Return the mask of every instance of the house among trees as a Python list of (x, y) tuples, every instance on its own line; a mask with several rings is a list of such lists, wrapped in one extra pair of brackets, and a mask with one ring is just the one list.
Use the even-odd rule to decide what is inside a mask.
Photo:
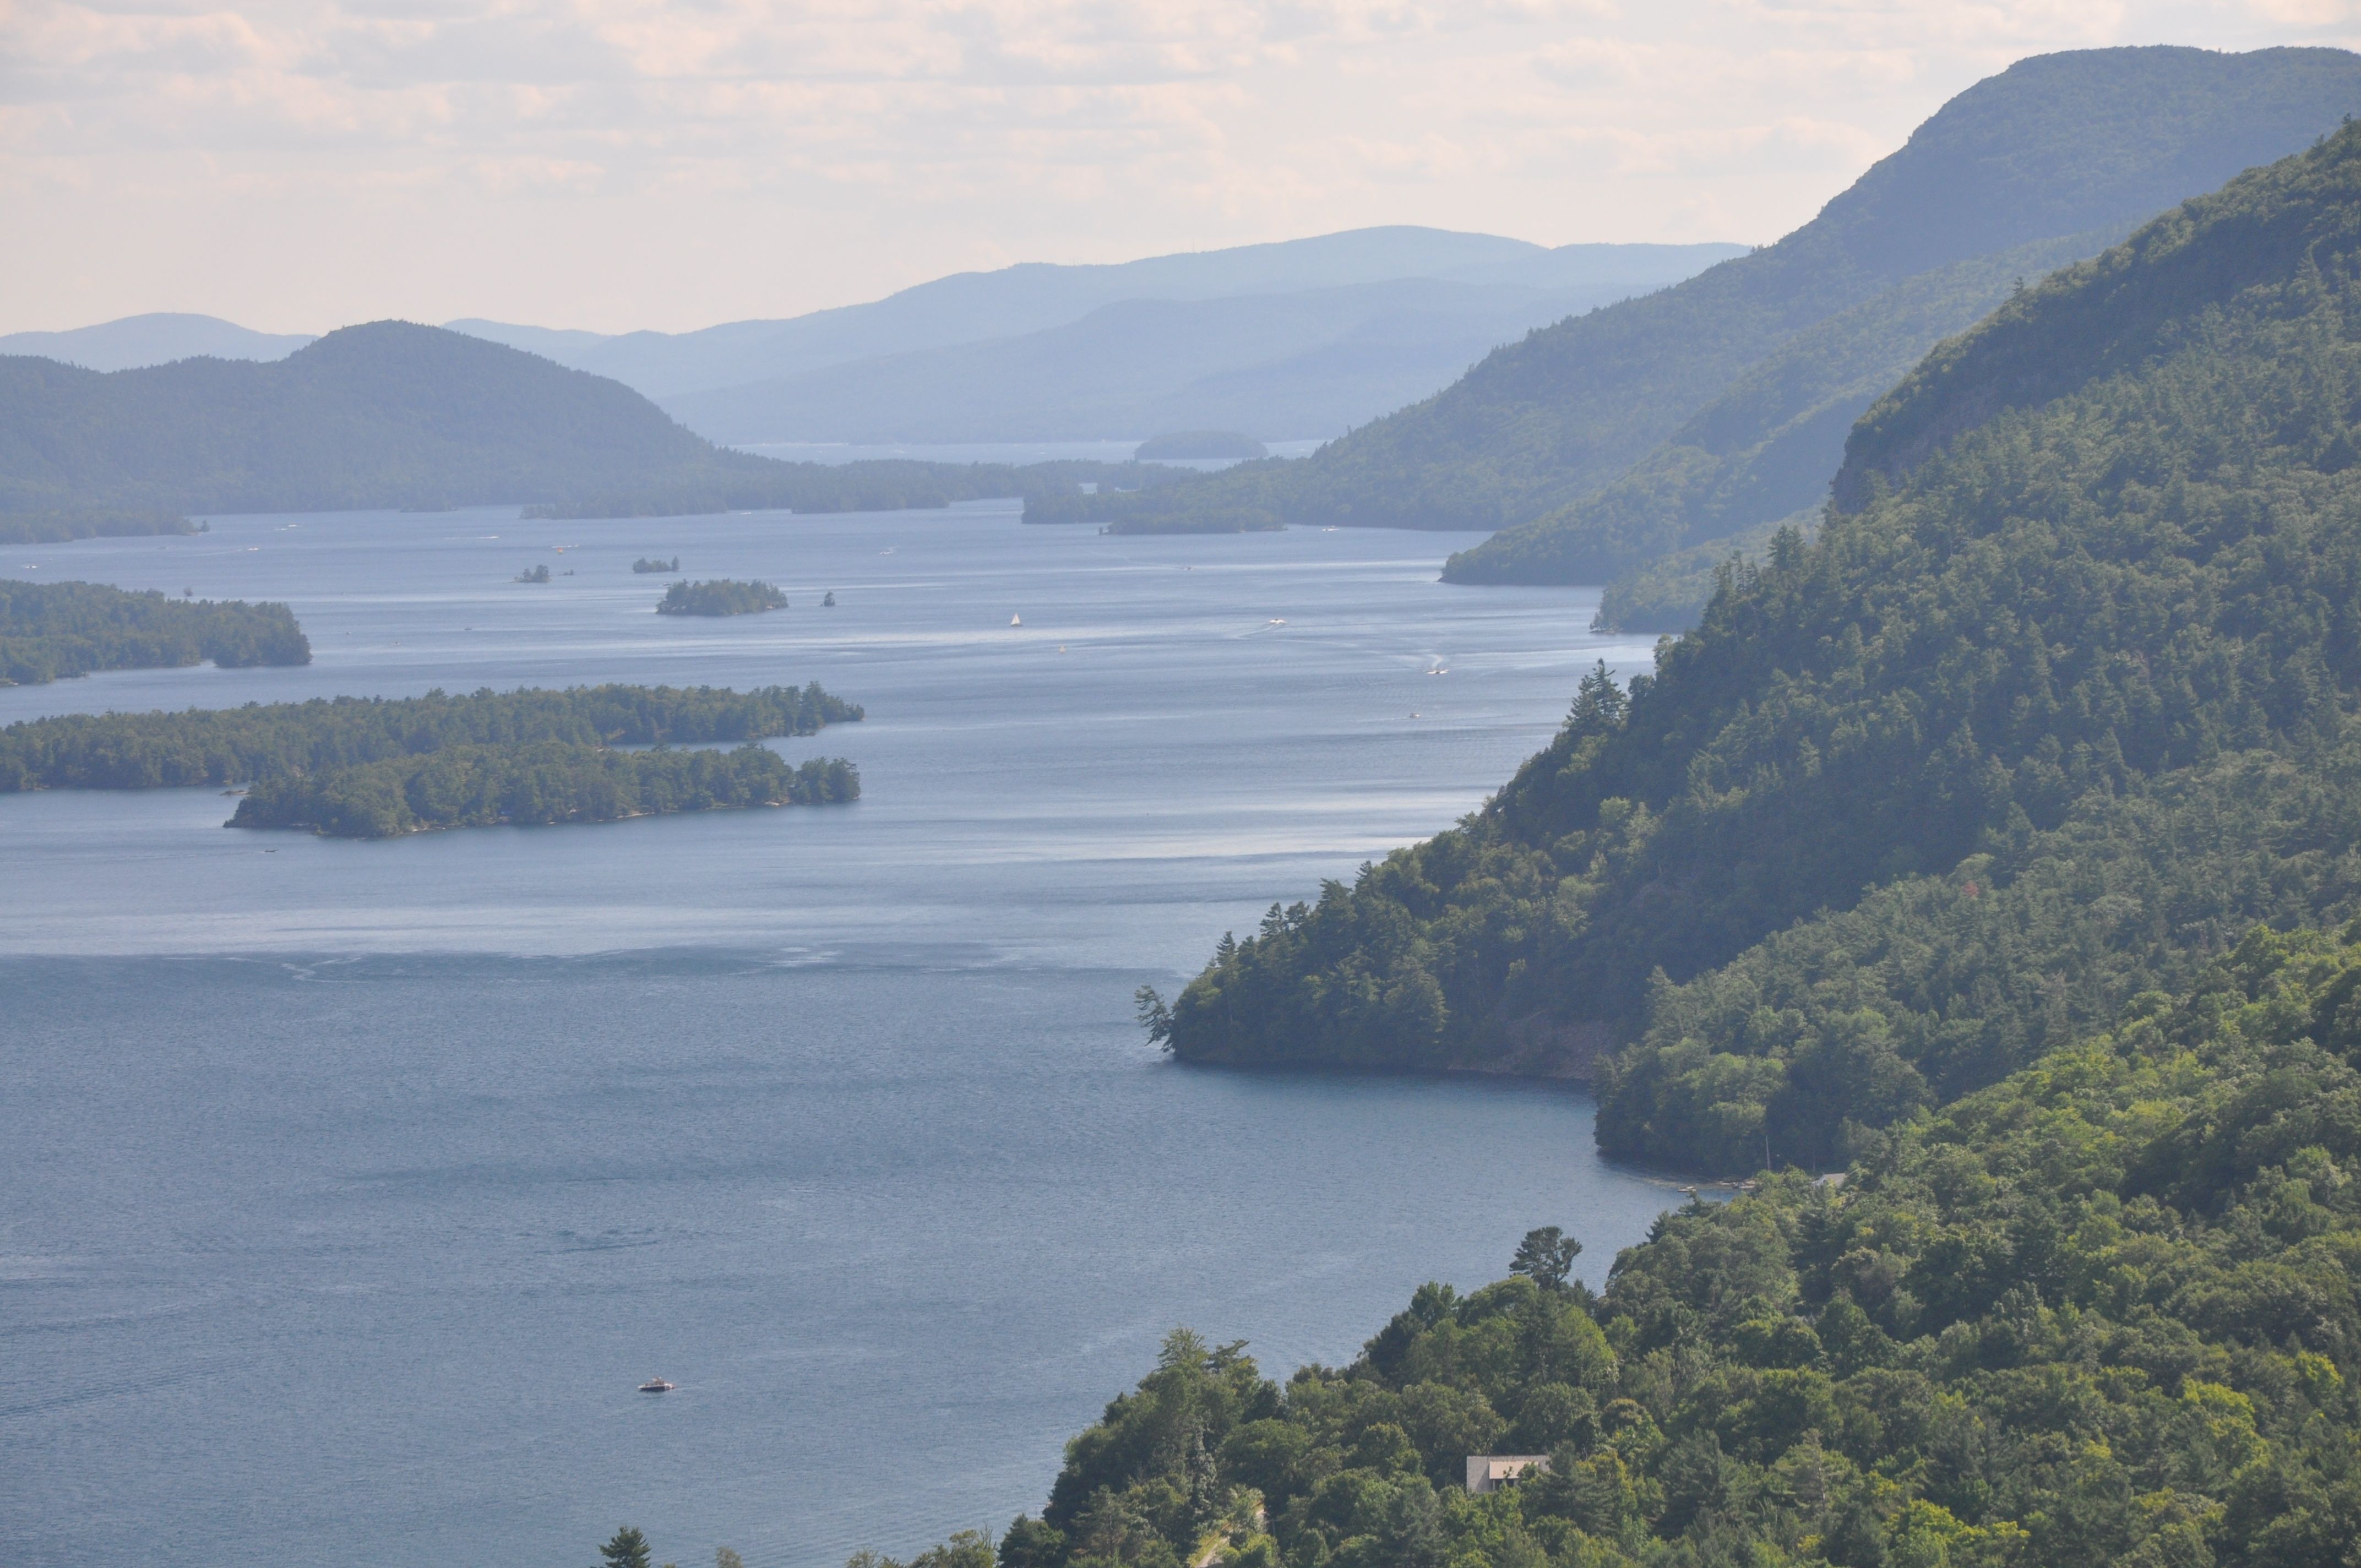
[(1543, 1455), (1511, 1455), (1467, 1456), (1466, 1463), (1466, 1484), (1468, 1494), (1480, 1496), (1518, 1484), (1530, 1470), (1547, 1471), (1550, 1466), (1549, 1456)]

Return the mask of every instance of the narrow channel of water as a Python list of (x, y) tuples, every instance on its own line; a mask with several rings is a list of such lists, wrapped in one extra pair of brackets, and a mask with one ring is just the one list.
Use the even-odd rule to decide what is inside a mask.
[[(861, 1544), (897, 1552), (1039, 1505), (1064, 1439), (1142, 1372), (1173, 1322), (1250, 1343), (1268, 1371), (1347, 1358), (1423, 1278), (1490, 1279), (1528, 1226), (1569, 1224), (1593, 1279), (1674, 1195), (1595, 1157), (1587, 1099), (1545, 1086), (1222, 1075), (1162, 1063), (1129, 1021), (1133, 987), (1177, 982), (1221, 933), (1470, 809), (1548, 734), (1589, 662), (1641, 668), (1646, 646), (1590, 636), (1591, 593), (1444, 588), (1433, 568), (1464, 536), (1342, 532), (1159, 541), (1032, 528), (990, 506), (886, 517), (522, 523), (505, 511), (218, 520), (201, 539), (0, 547), (0, 575), (291, 601), (319, 652), (308, 669), (134, 673), (0, 692), (0, 723), (49, 712), (590, 681), (823, 682), (871, 716), (783, 750), (852, 757), (867, 788), (858, 806), (350, 842), (222, 830), (231, 803), (208, 791), (0, 796), (0, 1327), (16, 1391), (0, 1399), (0, 1515), (29, 1563), (241, 1565), (264, 1555), (350, 1563), (576, 1561), (625, 1519), (686, 1566), (731, 1543), (752, 1563), (830, 1568)], [(793, 600), (778, 614), (690, 624), (650, 613), (663, 580), (629, 573), (641, 554), (679, 554), (690, 575), (767, 576)], [(550, 586), (508, 580), (545, 561)]]

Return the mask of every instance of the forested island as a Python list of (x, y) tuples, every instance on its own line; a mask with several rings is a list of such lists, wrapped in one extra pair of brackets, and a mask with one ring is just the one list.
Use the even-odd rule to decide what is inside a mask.
[(789, 602), (783, 592), (768, 582), (719, 579), (697, 582), (681, 581), (671, 585), (655, 608), (658, 614), (716, 617), (757, 613), (786, 608)]
[(841, 759), (810, 760), (796, 767), (767, 748), (751, 743), (727, 751), (621, 751), (556, 740), (481, 745), (464, 744), (319, 773), (269, 776), (252, 784), (227, 826), (243, 828), (302, 828), (334, 837), (381, 838), (424, 830), (467, 827), (608, 821), (643, 815), (767, 806), (829, 804), (859, 798), (856, 769)]
[(171, 598), (158, 591), (132, 592), (82, 581), (40, 584), (0, 579), (0, 684), (30, 685), (110, 670), (186, 666), (209, 660), (224, 667), (308, 664), (311, 646), (285, 604)]
[[(863, 711), (813, 685), (750, 691), (620, 685), (384, 699), (344, 697), (214, 710), (65, 717), (23, 721), (0, 730), (0, 793), (47, 788), (144, 788), (247, 783), (250, 786), (233, 826), (305, 826), (334, 834), (368, 836), (497, 822), (596, 821), (655, 812), (770, 804), (816, 804), (857, 798), (858, 775), (848, 762), (814, 761), (794, 769), (755, 740), (817, 733), (825, 724), (859, 721)], [(707, 745), (740, 741), (733, 751), (618, 751), (615, 747)]]
[(549, 566), (545, 563), (521, 570), (511, 581), (523, 584), (547, 584), (553, 579)]
[(11, 512), (0, 510), (0, 543), (59, 543), (97, 537), (149, 537), (162, 535), (190, 535), (207, 531), (206, 527), (175, 512), (94, 509), (52, 509)]
[[(1788, 1168), (1723, 1205), (1691, 1201), (1616, 1259), (1601, 1293), (1568, 1277), (1578, 1245), (1552, 1227), (1529, 1234), (1508, 1279), (1466, 1295), (1427, 1284), (1346, 1365), (1265, 1379), (1245, 1349), (1173, 1332), (1153, 1371), (1071, 1442), (1039, 1517), (1020, 1517), (996, 1541), (970, 1531), (917, 1558), (928, 1568), (2337, 1568), (2361, 1536), (2361, 1316), (2352, 1277), (2361, 1226), (2361, 926), (2336, 934), (2250, 932), (2176, 995), (2144, 993), (2114, 1024), (1946, 1108), (1865, 1140), (1841, 1184)], [(1520, 1484), (1472, 1496), (1466, 1463), (1478, 1454), (1547, 1455)]]
[(1828, 1168), (1867, 1135), (1977, 1090), (2114, 1017), (2132, 996), (2181, 986), (2250, 925), (2331, 924), (2361, 909), (2361, 405), (2344, 390), (2361, 378), (2361, 127), (2144, 226), (2127, 244), (2021, 293), (1879, 400), (1852, 433), (1833, 511), (1812, 540), (1783, 532), (1760, 565), (1730, 574), (1696, 633), (1663, 647), (1653, 676), (1587, 679), (1558, 737), (1467, 821), (1225, 941), (1159, 1022), (1180, 1057), (1206, 1062), (1590, 1073), (1599, 1091), (1598, 1141), (1616, 1156), (1742, 1174), (1767, 1164)]
[(675, 555), (668, 560), (642, 557), (635, 560), (631, 568), (633, 573), (642, 575), (663, 574), (677, 574), (681, 569), (679, 557)]

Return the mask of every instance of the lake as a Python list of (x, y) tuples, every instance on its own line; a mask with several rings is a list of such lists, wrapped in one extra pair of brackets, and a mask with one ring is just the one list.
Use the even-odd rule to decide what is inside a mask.
[[(1135, 986), (1177, 987), (1223, 933), (1470, 810), (1554, 729), (1584, 668), (1643, 669), (1648, 644), (1589, 634), (1595, 592), (1444, 588), (1435, 565), (1472, 536), (1347, 531), (1158, 540), (1021, 526), (1011, 503), (861, 517), (521, 522), (511, 510), (220, 519), (202, 537), (0, 547), (0, 576), (289, 601), (313, 641), (305, 669), (138, 671), (0, 691), (0, 723), (48, 713), (585, 682), (822, 683), (870, 716), (777, 749), (853, 759), (865, 784), (857, 805), (355, 841), (222, 830), (234, 802), (211, 790), (0, 795), (0, 1334), (13, 1376), (0, 1404), (0, 1508), (18, 1560), (46, 1565), (583, 1562), (624, 1520), (685, 1568), (731, 1544), (752, 1564), (831, 1568), (862, 1545), (900, 1553), (1040, 1506), (1065, 1440), (1146, 1370), (1170, 1326), (1248, 1342), (1268, 1373), (1348, 1359), (1422, 1280), (1488, 1281), (1530, 1226), (1562, 1223), (1583, 1238), (1592, 1281), (1675, 1195), (1595, 1154), (1588, 1099), (1552, 1085), (1216, 1073), (1164, 1062), (1130, 1018)], [(664, 581), (628, 565), (660, 552), (697, 576), (764, 576), (787, 590), (789, 610), (708, 622), (651, 614)]]

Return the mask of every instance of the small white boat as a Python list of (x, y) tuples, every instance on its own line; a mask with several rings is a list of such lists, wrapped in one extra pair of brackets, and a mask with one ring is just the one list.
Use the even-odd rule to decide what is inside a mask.
[(1266, 622), (1269, 626), (1283, 626), (1289, 623), (1284, 619), (1274, 618)]
[(1021, 614), (1013, 614), (1010, 623), (1011, 627), (1022, 627)]
[(643, 1393), (658, 1394), (675, 1390), (676, 1385), (669, 1381), (657, 1377), (652, 1378), (639, 1386), (637, 1391)]

